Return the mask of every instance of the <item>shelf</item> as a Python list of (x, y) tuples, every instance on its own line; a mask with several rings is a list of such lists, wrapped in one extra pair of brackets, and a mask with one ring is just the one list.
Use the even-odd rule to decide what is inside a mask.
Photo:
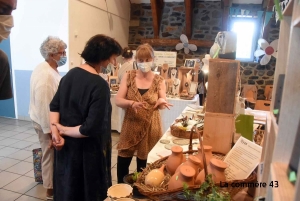
[(278, 188), (273, 187), (273, 188), (269, 186), (272, 190), (273, 196), (272, 196), (274, 201), (280, 201), (284, 200), (291, 201), (294, 199), (295, 190), (295, 186), (289, 181), (287, 175), (288, 165), (283, 163), (272, 163), (271, 166), (271, 182), (272, 180), (275, 187), (275, 181), (278, 181)]
[(288, 4), (283, 12), (282, 11), (283, 16), (292, 16), (293, 8), (294, 0), (290, 0), (288, 3)]

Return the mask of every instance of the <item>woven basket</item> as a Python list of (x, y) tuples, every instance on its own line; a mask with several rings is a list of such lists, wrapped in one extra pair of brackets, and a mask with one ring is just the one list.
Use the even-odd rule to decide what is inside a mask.
[[(179, 138), (190, 139), (191, 135), (191, 131), (188, 131), (181, 129), (174, 124), (170, 126), (170, 131), (172, 135)], [(192, 135), (192, 139), (198, 139), (199, 137), (199, 133), (200, 133), (202, 137), (203, 133), (203, 130), (198, 130), (201, 132), (194, 132)]]
[[(138, 179), (134, 185), (137, 187), (140, 193), (154, 200), (159, 201), (165, 201), (186, 200), (184, 196), (183, 188), (184, 187), (172, 190), (168, 190), (168, 183), (171, 177), (171, 176), (165, 169), (164, 171), (165, 175), (165, 179), (159, 187), (152, 187), (145, 185), (145, 178), (151, 170), (160, 168), (164, 163), (165, 165), (169, 156), (162, 158), (147, 166), (140, 175)], [(256, 182), (257, 177), (255, 173), (252, 173), (247, 179), (243, 180), (225, 181), (228, 183), (228, 187), (221, 187), (219, 191), (227, 192), (230, 194), (231, 198), (244, 188), (243, 186), (239, 187), (232, 187), (232, 183), (244, 183)], [(189, 151), (183, 152), (183, 153), (188, 155), (195, 154), (199, 151), (192, 150), (192, 143), (189, 144)], [(190, 191), (195, 193), (200, 187), (200, 185), (196, 185), (194, 186), (190, 186), (189, 189)], [(216, 153), (213, 153), (213, 157), (222, 160), (224, 159), (224, 155)], [(205, 175), (207, 175), (207, 167), (206, 165), (204, 151), (202, 150), (204, 161), (203, 159), (204, 165)], [(190, 133), (191, 137), (195, 131), (195, 125)], [(202, 149), (203, 149), (202, 142), (201, 138), (199, 138)], [(214, 185), (218, 186), (221, 184), (216, 184)], [(190, 143), (193, 140), (190, 138)]]

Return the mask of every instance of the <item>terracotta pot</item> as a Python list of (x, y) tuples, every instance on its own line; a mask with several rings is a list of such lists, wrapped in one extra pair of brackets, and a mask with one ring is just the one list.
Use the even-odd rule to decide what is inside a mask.
[[(212, 179), (214, 182), (215, 183), (225, 182), (226, 181), (225, 172), (226, 167), (227, 169), (227, 164), (224, 162), (220, 160), (213, 158), (210, 161), (210, 165), (207, 166), (207, 168), (208, 174), (212, 174)], [(205, 180), (205, 175), (204, 168), (198, 175), (196, 178), (195, 183), (197, 185), (201, 185)]]
[(182, 147), (178, 146), (173, 146), (171, 149), (172, 153), (168, 158), (166, 162), (166, 168), (168, 172), (172, 175), (174, 174), (177, 168), (185, 159), (182, 152), (183, 151)]
[(158, 169), (154, 169), (148, 173), (148, 174), (145, 179), (145, 184), (148, 185), (153, 186), (151, 187), (156, 187), (160, 186), (160, 185), (164, 179), (165, 175), (164, 176), (164, 171), (165, 165), (163, 165)]
[[(210, 163), (210, 161), (213, 157), (212, 152), (212, 146), (204, 145), (203, 147), (205, 155), (206, 161), (206, 162), (207, 167)], [(200, 160), (202, 164), (202, 168), (203, 170), (203, 166), (204, 164), (202, 158), (202, 150), (199, 144), (198, 149), (198, 154), (196, 155)]]
[(214, 158), (213, 157), (210, 161), (211, 170), (213, 175), (213, 177), (212, 177), (214, 182), (216, 183), (220, 183), (221, 181), (224, 182), (226, 181), (225, 172), (226, 167), (227, 169), (227, 164), (221, 160), (219, 160)]
[(188, 160), (187, 160), (180, 165), (176, 170), (176, 173), (179, 172), (180, 168), (182, 165), (186, 165), (192, 167), (195, 171), (195, 180), (199, 172), (199, 170), (201, 170), (202, 165), (200, 160), (195, 156), (191, 155), (189, 155), (188, 158)]
[[(203, 168), (197, 176), (195, 181), (195, 185), (201, 185), (205, 180), (205, 172)], [(212, 174), (211, 171), (210, 165), (208, 165), (207, 168), (208, 174)]]
[(171, 178), (169, 181), (168, 186), (168, 190), (174, 190), (172, 189), (182, 188), (185, 182), (188, 186), (190, 186), (194, 185), (194, 181), (195, 171), (192, 167), (185, 165), (181, 165), (180, 168), (179, 172), (175, 173)]

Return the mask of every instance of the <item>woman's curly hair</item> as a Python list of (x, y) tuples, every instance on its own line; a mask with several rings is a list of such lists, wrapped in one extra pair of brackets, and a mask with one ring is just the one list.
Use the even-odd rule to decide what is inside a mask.
[(49, 36), (43, 41), (43, 42), (40, 47), (40, 52), (44, 59), (46, 60), (48, 59), (50, 54), (54, 54), (58, 53), (60, 48), (62, 48), (66, 49), (67, 47), (66, 43), (62, 40), (57, 37)]
[(107, 60), (113, 55), (120, 55), (122, 52), (122, 48), (118, 42), (114, 39), (108, 36), (102, 34), (98, 34), (89, 39), (85, 46), (84, 50), (81, 54), (81, 56), (86, 62), (94, 64)]

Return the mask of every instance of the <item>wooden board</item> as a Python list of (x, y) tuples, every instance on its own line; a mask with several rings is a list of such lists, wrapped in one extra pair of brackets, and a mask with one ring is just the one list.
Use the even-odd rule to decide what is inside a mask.
[(232, 114), (226, 114), (212, 113), (206, 112), (204, 122), (205, 122), (204, 127), (203, 142), (205, 145), (209, 145), (213, 147), (212, 148), (213, 152), (218, 152), (223, 154), (227, 154), (230, 150), (232, 146), (233, 137), (234, 133), (234, 122), (235, 124), (234, 115)]
[(206, 111), (209, 112), (217, 113), (234, 114), (235, 110), (235, 99), (238, 83), (239, 72), (240, 66), (240, 62), (235, 60), (221, 59), (210, 59), (209, 62), (208, 88), (207, 95), (207, 100)]

